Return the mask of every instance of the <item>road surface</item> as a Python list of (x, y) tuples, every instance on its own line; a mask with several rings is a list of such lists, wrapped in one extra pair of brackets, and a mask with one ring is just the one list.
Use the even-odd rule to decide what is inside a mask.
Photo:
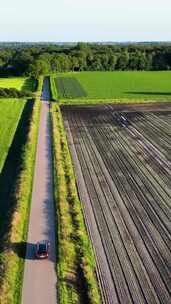
[[(37, 149), (33, 187), (32, 198), (28, 236), (24, 274), (22, 296), (22, 304), (52, 304), (57, 303), (57, 285), (56, 268), (55, 239), (55, 215), (53, 197), (52, 153), (51, 148), (51, 131), (49, 109), (49, 82), (45, 78), (43, 87), (41, 111), (39, 132)], [(41, 240), (48, 240), (51, 242), (49, 259), (45, 260), (36, 260), (34, 257), (34, 244)]]

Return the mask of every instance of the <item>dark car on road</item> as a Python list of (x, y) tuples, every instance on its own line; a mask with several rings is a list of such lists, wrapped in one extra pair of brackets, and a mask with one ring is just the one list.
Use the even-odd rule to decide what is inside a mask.
[(39, 259), (48, 258), (49, 254), (49, 252), (50, 242), (46, 240), (42, 240), (44, 241), (37, 242), (35, 250), (36, 259), (37, 258)]

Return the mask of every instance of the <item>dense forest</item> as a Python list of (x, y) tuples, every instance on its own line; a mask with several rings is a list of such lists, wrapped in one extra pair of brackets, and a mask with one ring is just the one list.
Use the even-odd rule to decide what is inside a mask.
[(37, 78), (40, 74), (46, 74), (58, 72), (73, 71), (93, 71), (136, 70), (171, 70), (171, 44), (167, 43), (163, 43), (117, 44), (99, 44), (101, 43), (91, 44), (85, 43), (56, 45), (57, 44), (31, 44), (29, 45), (20, 43), (22, 44), (7, 45), (9, 44), (0, 44), (0, 76), (29, 76)]

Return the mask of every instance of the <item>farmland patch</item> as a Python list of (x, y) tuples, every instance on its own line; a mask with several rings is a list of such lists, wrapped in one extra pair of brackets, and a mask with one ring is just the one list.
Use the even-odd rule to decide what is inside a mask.
[(78, 80), (72, 77), (58, 77), (56, 80), (56, 84), (59, 98), (76, 98), (85, 97), (87, 96), (86, 92), (81, 85)]
[[(58, 96), (61, 100), (62, 103), (69, 104), (81, 104), (120, 103), (127, 102), (125, 103), (136, 102), (152, 101), (155, 102), (160, 101), (164, 102), (169, 100), (171, 102), (171, 72), (169, 71), (152, 72), (126, 71), (117, 71), (115, 72), (90, 72), (64, 73), (58, 74), (58, 80), (60, 84), (57, 86), (58, 92)], [(74, 83), (78, 82), (84, 90), (84, 93), (82, 94), (79, 89), (72, 89), (75, 87)], [(72, 81), (70, 82), (71, 77)]]
[(31, 78), (21, 77), (11, 77), (7, 78), (0, 78), (0, 88), (15, 88), (19, 90), (30, 91), (35, 91), (36, 89), (36, 82), (35, 80)]
[(0, 174), (2, 169), (4, 163), (13, 139), (18, 123), (24, 107), (25, 105), (25, 101), (9, 100), (1, 100), (0, 103), (0, 118), (1, 116), (0, 123)]
[(171, 290), (170, 277), (171, 255), (171, 233), (170, 229), (171, 211), (171, 160), (170, 156), (171, 146), (171, 111), (138, 111), (135, 106), (130, 112), (126, 111), (122, 113), (122, 108), (116, 110), (116, 106), (84, 107), (68, 107), (62, 107), (64, 121), (68, 136), (78, 182), (77, 186), (85, 214), (86, 221), (94, 246), (98, 268), (97, 268), (104, 303), (165, 303), (169, 304)]

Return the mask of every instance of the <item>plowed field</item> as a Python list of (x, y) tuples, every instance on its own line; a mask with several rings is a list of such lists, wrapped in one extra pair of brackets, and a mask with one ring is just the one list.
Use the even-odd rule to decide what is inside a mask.
[[(121, 107), (114, 106), (84, 107), (66, 107), (62, 108), (63, 116), (75, 169), (79, 194), (82, 201), (86, 224), (94, 247), (97, 263), (97, 273), (102, 294), (103, 303), (118, 303), (123, 304), (132, 303), (136, 304), (143, 303), (153, 304), (157, 303), (170, 304), (171, 300), (171, 106), (167, 106), (162, 112), (159, 107)], [(122, 114), (127, 120), (127, 127), (119, 121)], [(124, 113), (120, 114), (123, 109)]]

